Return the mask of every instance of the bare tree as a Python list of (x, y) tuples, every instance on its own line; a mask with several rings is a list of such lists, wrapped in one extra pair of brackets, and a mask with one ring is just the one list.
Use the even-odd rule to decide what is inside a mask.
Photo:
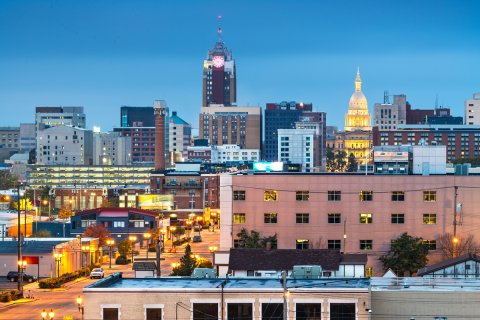
[(328, 246), (326, 242), (321, 235), (316, 242), (314, 239), (312, 242), (310, 249), (327, 249)]
[[(468, 234), (464, 236), (457, 236), (458, 240), (455, 246), (456, 255), (457, 257), (464, 254), (471, 253), (477, 254), (480, 253), (477, 242), (474, 238), (473, 234)], [(453, 258), (453, 253), (454, 245), (453, 238), (454, 240), (453, 234), (449, 233), (445, 233), (445, 234), (437, 236), (437, 251), (440, 251), (443, 255), (443, 261)]]

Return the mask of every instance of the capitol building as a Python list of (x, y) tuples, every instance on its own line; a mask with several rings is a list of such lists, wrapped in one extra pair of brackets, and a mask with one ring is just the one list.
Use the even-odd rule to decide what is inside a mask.
[(344, 131), (335, 132), (334, 135), (327, 137), (327, 147), (333, 148), (335, 153), (342, 150), (346, 152), (348, 158), (352, 153), (356, 159), (358, 164), (364, 164), (366, 155), (373, 149), (371, 115), (368, 111), (368, 105), (367, 100), (361, 89), (361, 81), (359, 69), (358, 68), (355, 84), (355, 91), (350, 98), (348, 112), (345, 116), (345, 124)]

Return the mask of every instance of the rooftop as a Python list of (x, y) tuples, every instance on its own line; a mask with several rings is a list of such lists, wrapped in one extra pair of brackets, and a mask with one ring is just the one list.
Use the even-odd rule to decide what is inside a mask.
[[(54, 252), (54, 247), (69, 241), (60, 240), (52, 241), (23, 241), (21, 246), (22, 254), (50, 254)], [(18, 254), (18, 241), (0, 241), (0, 254)]]
[[(89, 285), (84, 288), (84, 292), (105, 291), (156, 291), (187, 290), (216, 291), (220, 292), (222, 282), (226, 281), (224, 287), (224, 291), (247, 291), (247, 292), (259, 290), (263, 291), (268, 290), (282, 292), (283, 286), (278, 279), (266, 278), (196, 278), (169, 277), (153, 278), (122, 278), (122, 273), (116, 273), (112, 275)], [(292, 291), (301, 291), (312, 289), (316, 291), (326, 290), (342, 290), (349, 289), (353, 291), (369, 292), (370, 278), (340, 279), (336, 278), (334, 279), (287, 279), (287, 287)]]
[(158, 213), (153, 211), (134, 208), (129, 208), (109, 207), (102, 207), (93, 209), (76, 212), (74, 216), (80, 216), (86, 214), (93, 213), (97, 213), (97, 217), (128, 217), (128, 213), (133, 213), (146, 215), (156, 217), (158, 216)]
[(420, 277), (398, 278), (371, 278), (371, 291), (403, 291), (407, 292), (412, 291), (427, 291), (431, 292), (436, 291), (471, 291), (480, 292), (480, 280), (473, 278), (424, 278)]
[(456, 264), (468, 261), (475, 261), (480, 263), (480, 256), (470, 253), (468, 253), (463, 255), (429, 266), (428, 265), (425, 271), (425, 267), (418, 270), (417, 275), (418, 276), (420, 277), (448, 267), (456, 265)]

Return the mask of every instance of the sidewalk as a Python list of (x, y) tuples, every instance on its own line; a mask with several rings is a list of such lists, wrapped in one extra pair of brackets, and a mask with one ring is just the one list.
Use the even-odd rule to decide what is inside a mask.
[(0, 309), (19, 304), (24, 304), (32, 302), (39, 300), (40, 299), (19, 299), (17, 300), (8, 302), (4, 303), (5, 302), (0, 302)]

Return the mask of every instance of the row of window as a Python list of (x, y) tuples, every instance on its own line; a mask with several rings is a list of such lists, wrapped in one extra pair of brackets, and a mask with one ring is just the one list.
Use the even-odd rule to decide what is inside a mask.
[[(274, 190), (264, 190), (264, 201), (278, 201), (278, 191)], [(296, 201), (309, 201), (310, 196), (309, 191), (295, 191)], [(373, 191), (359, 191), (359, 201), (373, 201)], [(391, 191), (391, 201), (405, 201), (405, 191)], [(423, 191), (423, 201), (428, 202), (432, 202), (436, 201), (436, 191)], [(328, 196), (328, 201), (341, 201), (342, 191), (328, 191), (327, 198)], [(233, 191), (233, 201), (246, 201), (246, 191)]]
[[(359, 213), (359, 224), (373, 224), (373, 213)], [(264, 213), (264, 224), (274, 224), (278, 223), (278, 213)], [(328, 213), (327, 218), (327, 224), (341, 224), (341, 213)], [(391, 216), (391, 224), (405, 224), (405, 214), (397, 213), (393, 213)], [(296, 213), (296, 224), (309, 224), (309, 213)], [(436, 214), (429, 213), (427, 214), (423, 214), (423, 224), (436, 224)], [(246, 223), (246, 213), (234, 213), (234, 224), (242, 224)]]

